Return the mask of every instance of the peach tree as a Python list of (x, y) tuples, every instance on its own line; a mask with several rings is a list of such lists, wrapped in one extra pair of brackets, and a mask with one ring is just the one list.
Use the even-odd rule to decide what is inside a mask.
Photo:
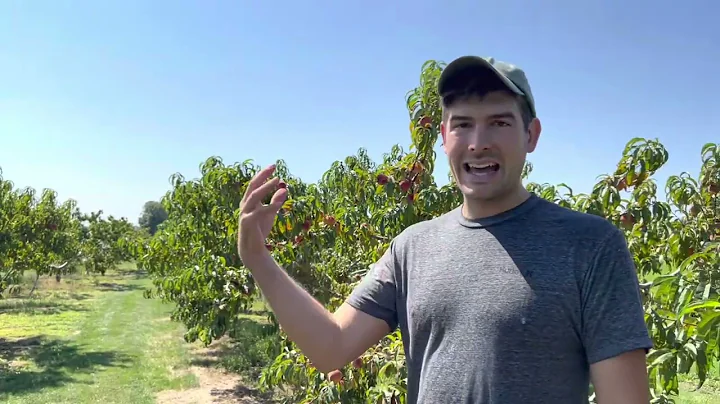
[[(708, 144), (701, 151), (702, 168), (698, 179), (684, 173), (668, 178), (663, 201), (652, 175), (666, 163), (669, 154), (660, 142), (636, 137), (628, 142), (613, 173), (600, 177), (589, 193), (575, 193), (566, 185), (528, 183), (527, 188), (542, 197), (569, 208), (605, 217), (625, 231), (641, 280), (647, 324), (656, 346), (647, 357), (654, 402), (671, 402), (678, 389), (678, 375), (694, 370), (699, 385), (703, 384), (710, 368), (718, 364), (720, 329), (720, 304), (718, 300), (720, 215), (718, 189), (720, 182), (720, 145)], [(278, 216), (266, 246), (281, 266), (332, 311), (339, 306), (373, 263), (383, 254), (391, 239), (412, 224), (435, 217), (457, 207), (462, 198), (453, 183), (441, 187), (434, 182), (435, 150), (439, 134), (440, 108), (435, 85), (444, 65), (430, 60), (422, 66), (419, 86), (406, 94), (411, 140), (409, 151), (395, 146), (376, 165), (361, 148), (357, 154), (335, 162), (316, 184), (307, 184), (292, 175), (281, 160), (276, 173), (286, 182), (290, 196)], [(236, 326), (241, 315), (260, 294), (236, 253), (235, 242), (239, 202), (247, 183), (260, 168), (249, 161), (226, 166), (219, 158), (211, 157), (201, 166), (201, 178), (188, 181), (178, 174), (172, 177), (173, 188), (162, 200), (169, 217), (155, 236), (134, 246), (139, 264), (153, 276), (154, 290), (148, 293), (177, 304), (172, 317), (187, 326), (186, 340), (208, 344)], [(290, 402), (370, 402), (405, 403), (406, 375), (402, 341), (397, 330), (349, 365), (328, 374), (319, 373), (275, 323), (281, 347), (276, 359), (265, 368), (259, 381), (263, 388), (285, 388)], [(522, 175), (531, 175), (532, 165), (528, 163)]]
[(11, 181), (6, 180), (0, 176), (0, 297), (7, 288), (15, 290), (24, 273), (32, 269), (36, 275), (34, 284), (30, 294), (34, 291), (41, 276), (54, 276), (58, 282), (62, 276), (75, 271), (82, 265), (88, 273), (103, 273), (121, 261), (131, 259), (130, 251), (125, 246), (137, 238), (138, 232), (126, 219), (102, 218), (100, 212), (82, 215), (74, 200), (59, 201), (55, 191), (46, 188), (39, 193), (33, 188), (16, 189)]
[(72, 262), (76, 259), (79, 242), (78, 236), (80, 227), (78, 220), (78, 211), (74, 200), (62, 202), (58, 201), (56, 192), (48, 189), (43, 190), (40, 195), (32, 188), (15, 189), (14, 184), (0, 176), (0, 295), (7, 288), (17, 284), (25, 271), (32, 269), (36, 274), (36, 282), (30, 294), (34, 289), (40, 276), (47, 275), (60, 276), (68, 271)]
[(80, 261), (85, 269), (86, 274), (97, 274), (104, 275), (108, 270), (113, 269), (120, 263), (133, 258), (134, 249), (128, 249), (127, 245), (135, 240), (138, 232), (133, 225), (124, 218), (118, 219), (112, 216), (102, 218), (102, 211), (86, 214), (78, 214), (78, 220), (81, 225), (79, 236), (79, 255)]
[(574, 194), (568, 186), (528, 184), (528, 188), (547, 199), (576, 210), (587, 212), (605, 217), (625, 231), (630, 249), (635, 259), (644, 299), (647, 325), (655, 345), (648, 357), (648, 367), (654, 402), (672, 402), (672, 397), (680, 392), (678, 375), (695, 370), (698, 389), (705, 382), (709, 369), (718, 365), (720, 334), (720, 302), (718, 298), (720, 275), (720, 245), (717, 241), (720, 234), (720, 200), (715, 184), (720, 182), (719, 168), (720, 145), (706, 143), (701, 150), (702, 165), (699, 182), (687, 173), (670, 176), (665, 187), (666, 195), (665, 201), (658, 198), (657, 183), (651, 176), (668, 160), (668, 153), (658, 141), (635, 138), (628, 142), (614, 174), (602, 176), (589, 194)]

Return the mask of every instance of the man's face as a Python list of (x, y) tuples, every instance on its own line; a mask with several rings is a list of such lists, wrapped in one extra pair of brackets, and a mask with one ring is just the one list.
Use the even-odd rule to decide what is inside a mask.
[(480, 201), (494, 201), (501, 200), (517, 190), (521, 183), (520, 177), (526, 158), (526, 154), (534, 151), (540, 134), (540, 125), (538, 120), (534, 119), (527, 129), (524, 126), (520, 109), (514, 97), (504, 92), (490, 92), (482, 100), (476, 97), (457, 101), (448, 108), (441, 129), (444, 146), (452, 172), (459, 187), (466, 199)]

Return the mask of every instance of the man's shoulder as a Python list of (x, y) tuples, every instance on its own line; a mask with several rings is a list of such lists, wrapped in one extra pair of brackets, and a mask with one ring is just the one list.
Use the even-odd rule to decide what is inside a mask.
[(421, 239), (425, 239), (435, 237), (441, 232), (447, 232), (450, 226), (456, 225), (457, 221), (454, 219), (458, 213), (459, 207), (447, 212), (433, 218), (415, 223), (407, 227), (399, 234), (395, 237), (394, 241), (397, 246), (406, 246), (415, 242)]
[(533, 216), (539, 225), (537, 229), (544, 232), (551, 229), (557, 230), (571, 238), (578, 238), (586, 240), (594, 240), (598, 242), (615, 235), (621, 234), (621, 231), (611, 222), (607, 218), (593, 214), (575, 210), (544, 199), (540, 198), (538, 209), (536, 209)]

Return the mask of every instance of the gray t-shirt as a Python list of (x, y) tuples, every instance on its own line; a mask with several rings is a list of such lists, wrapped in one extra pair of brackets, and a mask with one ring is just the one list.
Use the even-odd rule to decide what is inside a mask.
[(588, 402), (590, 364), (636, 349), (650, 349), (652, 345), (645, 323), (637, 273), (623, 233), (604, 218), (569, 210), (532, 194), (529, 199), (514, 209), (490, 218), (473, 221), (464, 218), (459, 208), (441, 216), (409, 227), (393, 240), (387, 251), (348, 299), (350, 306), (386, 321), (394, 331), (399, 325), (402, 334), (408, 369), (408, 402), (425, 404), (460, 403), (512, 404), (525, 403), (579, 404)]

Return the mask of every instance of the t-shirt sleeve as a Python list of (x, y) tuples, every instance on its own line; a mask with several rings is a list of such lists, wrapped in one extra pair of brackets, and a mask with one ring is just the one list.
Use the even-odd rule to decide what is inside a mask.
[(614, 357), (628, 351), (639, 349), (649, 350), (653, 346), (644, 318), (644, 310), (636, 268), (624, 235), (619, 229), (613, 227), (600, 246), (590, 264), (582, 285), (582, 336), (587, 358), (590, 364)]
[(371, 316), (384, 320), (393, 332), (398, 325), (398, 319), (396, 301), (396, 261), (394, 253), (395, 242), (391, 242), (390, 246), (383, 255), (370, 269), (364, 278), (349, 296), (346, 302), (351, 306)]

